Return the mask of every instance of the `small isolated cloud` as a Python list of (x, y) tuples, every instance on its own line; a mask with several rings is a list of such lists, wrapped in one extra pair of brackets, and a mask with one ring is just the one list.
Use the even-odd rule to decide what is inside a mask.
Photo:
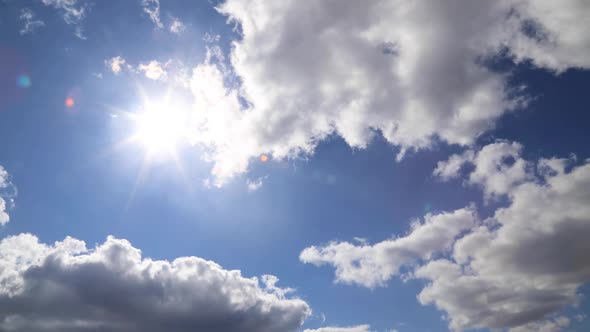
[(301, 299), (286, 296), (293, 290), (276, 286), (278, 279), (273, 276), (246, 278), (237, 270), (226, 270), (214, 262), (195, 257), (179, 257), (172, 261), (156, 260), (142, 257), (141, 251), (125, 240), (111, 237), (93, 249), (88, 249), (84, 242), (70, 237), (51, 245), (41, 244), (33, 234), (22, 234), (5, 238), (0, 243), (0, 331), (54, 332), (63, 331), (153, 332), (166, 331), (243, 331), (296, 332), (311, 313), (309, 306)]
[(34, 19), (35, 15), (34, 15), (33, 11), (27, 8), (23, 8), (21, 11), (20, 19), (24, 22), (24, 27), (20, 30), (20, 34), (23, 35), (34, 32), (35, 30), (44, 26), (46, 25), (43, 21)]
[(10, 220), (9, 210), (14, 204), (14, 199), (16, 195), (17, 190), (15, 185), (11, 182), (9, 173), (6, 170), (1, 164), (0, 166), (0, 226), (7, 224)]
[(153, 80), (165, 80), (167, 77), (167, 72), (165, 68), (167, 64), (163, 64), (155, 60), (153, 60), (146, 64), (141, 64), (137, 67), (139, 71), (144, 72), (145, 76)]
[(302, 332), (371, 332), (370, 327), (369, 325), (357, 325), (359, 326), (347, 327), (324, 327), (317, 329), (307, 329)]
[(159, 0), (142, 0), (141, 5), (144, 11), (148, 16), (151, 21), (155, 24), (157, 28), (163, 28), (163, 25), (161, 21), (160, 14), (160, 4)]
[(181, 20), (177, 18), (173, 18), (172, 22), (169, 27), (169, 30), (174, 33), (177, 34), (181, 34), (186, 30), (186, 26), (185, 25)]
[(105, 64), (113, 73), (118, 74), (124, 69), (129, 67), (129, 65), (127, 64), (125, 59), (120, 56), (117, 56), (105, 61)]
[(261, 177), (254, 180), (248, 179), (246, 181), (248, 191), (251, 192), (256, 191), (262, 187), (264, 183), (265, 177)]

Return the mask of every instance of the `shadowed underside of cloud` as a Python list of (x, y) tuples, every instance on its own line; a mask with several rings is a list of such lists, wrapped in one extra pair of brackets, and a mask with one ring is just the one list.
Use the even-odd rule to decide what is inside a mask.
[(4, 238), (0, 243), (0, 330), (5, 331), (274, 331), (296, 331), (311, 312), (305, 301), (285, 296), (293, 290), (280, 288), (275, 285), (278, 280), (275, 276), (264, 276), (260, 279), (242, 277), (239, 271), (225, 270), (213, 262), (194, 257), (182, 257), (171, 262), (153, 260), (141, 257), (141, 252), (125, 240), (110, 237), (102, 244), (91, 250), (86, 249), (84, 242), (69, 237), (52, 245), (40, 244), (35, 236), (27, 234)]
[[(383, 284), (398, 273), (401, 265), (424, 263), (412, 272), (409, 277), (424, 279), (430, 283), (417, 295), (420, 303), (434, 305), (446, 312), (451, 329), (457, 331), (476, 328), (510, 328), (516, 331), (557, 331), (569, 325), (568, 317), (555, 317), (559, 312), (569, 306), (576, 306), (580, 300), (579, 288), (590, 281), (590, 259), (587, 254), (590, 250), (590, 181), (590, 163), (573, 166), (574, 160), (556, 158), (525, 161), (521, 156), (522, 145), (500, 140), (477, 151), (470, 150), (460, 155), (451, 156), (448, 161), (440, 163), (434, 173), (446, 179), (459, 177), (464, 163), (470, 163), (474, 166), (467, 176), (469, 184), (479, 186), (492, 198), (502, 196), (509, 200), (508, 206), (497, 209), (491, 218), (482, 221), (466, 218), (457, 218), (458, 212), (427, 216), (424, 224), (416, 224), (406, 236), (371, 245), (357, 245), (345, 242), (307, 248), (301, 253), (300, 260), (317, 265), (328, 264), (335, 267), (337, 281), (372, 287)], [(445, 248), (452, 249), (449, 255), (436, 257), (432, 254)], [(432, 232), (437, 236), (425, 236)]]
[(302, 332), (370, 332), (370, 326), (368, 325), (357, 325), (359, 326), (345, 327), (324, 327), (317, 329), (307, 329)]
[[(218, 185), (247, 170), (250, 159), (266, 152), (281, 158), (313, 153), (315, 146), (328, 135), (335, 133), (342, 136), (351, 147), (366, 147), (375, 131), (380, 133), (392, 144), (401, 148), (400, 159), (405, 150), (428, 148), (437, 140), (464, 145), (471, 144), (477, 136), (493, 127), (494, 121), (508, 110), (517, 109), (526, 102), (521, 90), (513, 91), (507, 86), (505, 76), (486, 67), (486, 59), (503, 53), (517, 61), (531, 61), (534, 65), (556, 71), (573, 67), (586, 68), (590, 65), (590, 39), (579, 22), (590, 14), (590, 6), (584, 1), (438, 1), (405, 1), (389, 0), (365, 2), (351, 1), (285, 1), (277, 2), (228, 0), (217, 9), (239, 24), (243, 38), (234, 42), (230, 60), (231, 68), (220, 68), (208, 62), (194, 69), (192, 89), (195, 98), (196, 126), (194, 142), (209, 147), (209, 159), (214, 162), (213, 175)], [(227, 89), (223, 83), (227, 69), (240, 77), (241, 85), (238, 89)], [(239, 98), (247, 101), (246, 110)]]

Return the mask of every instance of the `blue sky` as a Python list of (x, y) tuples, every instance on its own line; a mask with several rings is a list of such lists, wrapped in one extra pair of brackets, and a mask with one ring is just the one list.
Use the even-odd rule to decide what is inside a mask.
[(306, 331), (311, 332), (400, 331), (587, 331), (588, 304), (590, 213), (590, 149), (588, 145), (590, 40), (583, 27), (590, 7), (582, 1), (507, 1), (500, 3), (379, 1), (372, 2), (158, 1), (0, 0), (0, 331)]

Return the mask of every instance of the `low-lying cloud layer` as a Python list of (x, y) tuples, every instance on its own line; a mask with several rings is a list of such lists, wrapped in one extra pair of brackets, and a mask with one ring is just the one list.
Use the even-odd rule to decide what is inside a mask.
[(273, 276), (264, 276), (260, 279), (243, 277), (238, 270), (226, 270), (215, 263), (196, 257), (180, 257), (171, 262), (142, 258), (140, 250), (133, 247), (128, 241), (111, 237), (94, 249), (87, 249), (84, 242), (69, 237), (52, 245), (40, 244), (35, 236), (28, 233), (4, 238), (0, 243), (0, 330), (5, 331), (251, 331), (297, 331), (303, 322), (311, 313), (308, 305), (300, 299), (286, 297), (293, 290), (276, 287), (278, 279)]
[[(428, 280), (428, 284), (417, 297), (421, 304), (432, 304), (446, 312), (450, 328), (456, 331), (475, 328), (512, 328), (516, 331), (555, 331), (570, 324), (567, 317), (550, 318), (569, 306), (576, 306), (580, 300), (579, 288), (590, 281), (590, 244), (587, 240), (590, 235), (590, 163), (575, 166), (575, 160), (554, 158), (533, 162), (524, 160), (521, 155), (522, 145), (515, 143), (501, 141), (486, 146), (479, 150), (451, 156), (448, 161), (440, 163), (434, 173), (446, 179), (461, 176), (463, 163), (470, 163), (473, 167), (466, 175), (468, 183), (481, 187), (486, 195), (502, 196), (508, 199), (508, 205), (497, 209), (490, 218), (478, 222), (476, 218), (457, 218), (458, 212), (427, 216), (425, 224), (415, 224), (407, 236), (371, 245), (357, 245), (345, 242), (307, 248), (300, 254), (301, 261), (318, 265), (329, 264), (335, 267), (337, 281), (372, 287), (382, 285), (391, 277), (399, 273), (399, 266), (425, 262), (410, 273), (410, 277)], [(419, 236), (428, 233), (425, 228), (430, 228), (433, 236)], [(444, 248), (451, 249), (451, 253), (444, 256)], [(460, 210), (463, 215), (473, 208)], [(433, 256), (438, 251), (443, 255)]]

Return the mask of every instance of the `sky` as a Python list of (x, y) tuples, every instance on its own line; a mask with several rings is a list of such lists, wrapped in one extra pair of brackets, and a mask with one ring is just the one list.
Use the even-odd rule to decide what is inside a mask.
[(483, 1), (455, 0), (295, 1), (230, 0), (218, 1), (144, 0), (0, 0), (0, 331), (257, 331), (261, 332), (590, 331), (590, 145), (590, 34), (590, 3), (583, 0), (517, 0)]

